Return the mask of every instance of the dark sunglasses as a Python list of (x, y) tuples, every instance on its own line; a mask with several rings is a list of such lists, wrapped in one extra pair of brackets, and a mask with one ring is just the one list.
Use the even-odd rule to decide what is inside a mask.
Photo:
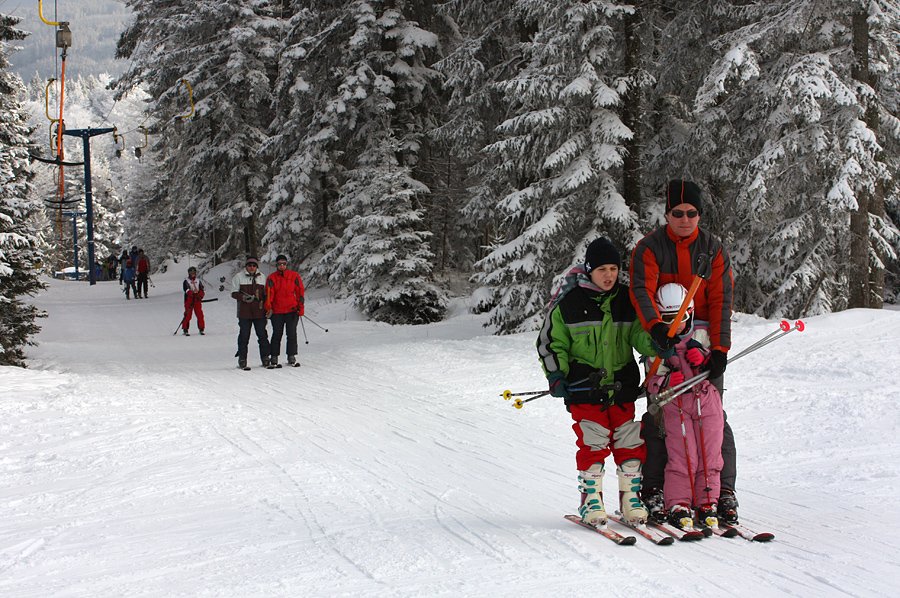
[(283, 261), (276, 262), (276, 265), (279, 266), (286, 266), (287, 264), (288, 263), (284, 261)]
[(670, 213), (674, 218), (681, 218), (685, 216), (689, 218), (696, 218), (699, 214), (698, 210), (693, 209), (685, 211), (677, 209), (673, 209)]

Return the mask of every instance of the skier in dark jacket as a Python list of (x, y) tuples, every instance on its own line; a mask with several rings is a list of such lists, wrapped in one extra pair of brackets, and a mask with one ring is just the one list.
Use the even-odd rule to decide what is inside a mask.
[(574, 268), (566, 277), (567, 283), (546, 318), (537, 341), (538, 353), (553, 396), (563, 397), (573, 420), (577, 447), (576, 462), (582, 501), (579, 511), (583, 522), (592, 525), (605, 525), (607, 518), (602, 496), (602, 482), (605, 458), (612, 454), (616, 463), (620, 494), (620, 509), (626, 519), (634, 523), (645, 522), (648, 514), (638, 497), (645, 450), (638, 423), (634, 421), (635, 405), (641, 380), (633, 349), (645, 355), (655, 356), (649, 335), (640, 326), (625, 286), (618, 282), (621, 254), (606, 238), (600, 238), (591, 243), (586, 252), (584, 267)]
[(258, 340), (260, 358), (264, 367), (268, 367), (270, 356), (270, 344), (268, 339), (266, 326), (267, 322), (265, 308), (266, 294), (265, 279), (259, 271), (259, 263), (256, 257), (248, 257), (245, 263), (245, 269), (234, 276), (232, 280), (232, 291), (231, 296), (237, 301), (237, 314), (239, 322), (238, 351), (238, 367), (242, 369), (249, 369), (247, 363), (248, 347), (251, 329), (254, 329)]
[(126, 299), (130, 300), (131, 298), (130, 293), (134, 293), (137, 298), (137, 290), (135, 284), (135, 278), (136, 276), (134, 267), (132, 262), (129, 258), (126, 262), (122, 272), (123, 279), (125, 287), (124, 290), (126, 295)]

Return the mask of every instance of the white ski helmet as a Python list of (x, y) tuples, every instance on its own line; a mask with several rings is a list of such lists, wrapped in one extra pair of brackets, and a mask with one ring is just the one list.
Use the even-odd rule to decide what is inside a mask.
[[(671, 321), (678, 312), (687, 295), (687, 291), (681, 284), (675, 283), (667, 283), (658, 289), (656, 295), (656, 301), (662, 319)], [(694, 303), (692, 298), (682, 318), (682, 322), (688, 322), (693, 313)]]

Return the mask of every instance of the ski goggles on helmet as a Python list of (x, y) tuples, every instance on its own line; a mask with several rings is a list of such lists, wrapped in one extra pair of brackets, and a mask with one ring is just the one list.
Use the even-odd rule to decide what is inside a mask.
[[(660, 317), (663, 323), (670, 325), (674, 322), (678, 312), (665, 312), (660, 314)], [(684, 313), (681, 320), (682, 323), (686, 323), (692, 318), (693, 308), (688, 308)]]

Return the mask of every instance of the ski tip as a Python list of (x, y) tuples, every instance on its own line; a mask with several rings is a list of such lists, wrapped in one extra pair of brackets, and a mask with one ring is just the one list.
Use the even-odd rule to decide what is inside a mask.
[(663, 546), (670, 545), (674, 544), (675, 539), (671, 536), (667, 536), (660, 539), (655, 543), (658, 545)]
[(621, 541), (616, 542), (620, 545), (634, 545), (636, 542), (636, 537), (634, 536), (624, 536)]
[(766, 532), (760, 533), (753, 537), (752, 540), (758, 542), (769, 542), (775, 538), (774, 534)]

